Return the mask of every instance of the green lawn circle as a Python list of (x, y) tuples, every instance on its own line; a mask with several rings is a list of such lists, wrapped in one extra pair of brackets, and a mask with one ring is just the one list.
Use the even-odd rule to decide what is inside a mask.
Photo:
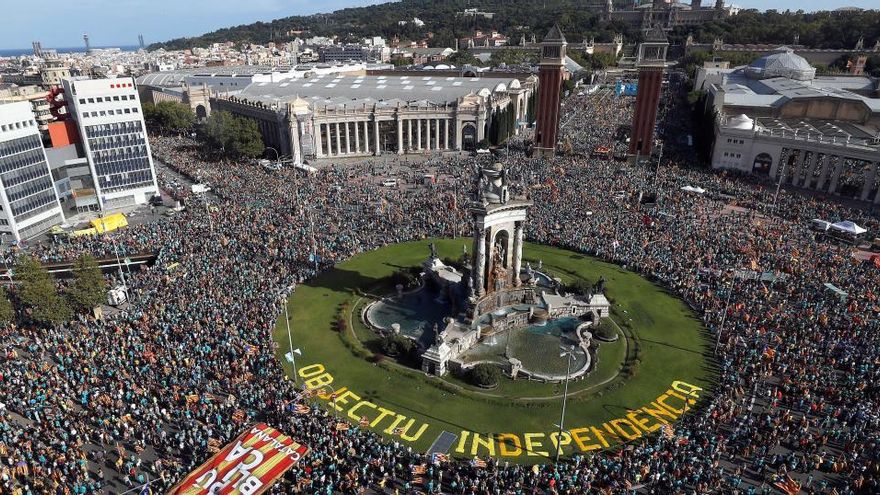
[[(366, 428), (411, 445), (416, 450), (426, 451), (444, 431), (456, 438), (446, 453), (464, 457), (493, 455), (513, 462), (544, 463), (555, 448), (556, 431), (560, 419), (562, 385), (503, 379), (497, 388), (485, 391), (450, 376), (439, 379), (388, 361), (377, 362), (361, 342), (371, 335), (360, 320), (360, 312), (370, 300), (391, 292), (386, 279), (399, 268), (417, 266), (427, 257), (429, 242), (435, 242), (441, 257), (458, 258), (464, 244), (470, 249), (471, 239), (435, 239), (396, 244), (356, 256), (298, 287), (288, 302), (293, 346), (303, 354), (296, 355), (297, 379), (315, 388), (337, 392), (336, 415), (354, 425), (364, 416), (372, 424)], [(637, 412), (646, 405), (656, 410), (658, 397), (685, 414), (700, 403), (674, 398), (682, 395), (680, 382), (700, 389), (692, 397), (707, 398), (715, 369), (710, 356), (711, 349), (701, 323), (687, 306), (657, 285), (632, 272), (571, 251), (525, 243), (524, 260), (542, 261), (544, 271), (567, 282), (579, 277), (594, 283), (602, 275), (606, 280), (606, 294), (612, 303), (612, 324), (621, 336), (616, 342), (600, 344), (597, 367), (583, 380), (570, 382), (566, 416), (562, 452), (567, 455), (615, 445), (653, 434), (662, 422), (675, 420)], [(293, 377), (292, 364), (283, 357), (289, 350), (287, 329), (282, 314), (274, 334), (281, 362)], [(329, 397), (311, 399), (333, 411)], [(629, 431), (627, 425), (642, 421), (640, 431)]]

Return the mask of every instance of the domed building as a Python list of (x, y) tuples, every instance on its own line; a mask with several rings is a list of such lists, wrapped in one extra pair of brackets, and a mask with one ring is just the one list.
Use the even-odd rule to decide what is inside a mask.
[(711, 166), (758, 175), (793, 186), (880, 204), (880, 91), (877, 80), (857, 75), (820, 76), (808, 62), (788, 47), (780, 47), (773, 52), (757, 58), (748, 65), (733, 68), (713, 67), (699, 69), (694, 87), (707, 93), (707, 110), (717, 115)]
[(815, 77), (816, 73), (816, 69), (809, 64), (804, 58), (794, 53), (793, 50), (787, 47), (782, 47), (774, 53), (761, 57), (754, 61), (748, 66), (744, 70), (747, 77), (760, 80), (778, 77), (783, 77), (799, 81), (812, 81)]

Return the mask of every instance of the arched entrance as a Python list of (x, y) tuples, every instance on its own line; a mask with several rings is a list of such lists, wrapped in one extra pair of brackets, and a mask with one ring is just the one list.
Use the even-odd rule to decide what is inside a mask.
[(773, 160), (771, 156), (767, 153), (759, 153), (755, 158), (753, 164), (753, 168), (752, 173), (758, 174), (769, 175)]
[(466, 151), (476, 151), (477, 140), (476, 138), (477, 134), (476, 127), (473, 123), (468, 123), (463, 125), (462, 132), (462, 149)]
[(195, 113), (198, 120), (202, 121), (206, 119), (207, 117), (207, 111), (205, 106), (201, 104), (200, 104), (196, 106)]

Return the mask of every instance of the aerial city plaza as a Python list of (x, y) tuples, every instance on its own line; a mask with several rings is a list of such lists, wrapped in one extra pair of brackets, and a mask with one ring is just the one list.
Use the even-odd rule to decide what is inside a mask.
[(825, 12), (802, 12), (805, 5), (713, 2), (525, 0), (428, 2), (409, 0), (318, 13), (284, 2), (249, 5), (154, 2), (92, 2), (52, 18), (39, 10), (0, 5), (2, 17), (17, 20), (0, 31), (0, 341), (0, 494), (663, 494), (876, 494), (880, 492), (880, 15), (873, 1), (821, 2)]

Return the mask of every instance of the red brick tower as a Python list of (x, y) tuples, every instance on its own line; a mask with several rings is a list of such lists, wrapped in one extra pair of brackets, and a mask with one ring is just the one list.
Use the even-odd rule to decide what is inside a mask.
[(567, 44), (566, 40), (558, 26), (554, 25), (542, 42), (542, 54), (539, 72), (538, 101), (536, 112), (537, 119), (533, 155), (538, 156), (551, 157), (555, 155), (558, 136), (560, 104)]
[(646, 33), (644, 42), (639, 45), (637, 64), (639, 70), (638, 89), (630, 139), (629, 152), (631, 159), (635, 160), (637, 156), (649, 156), (653, 148), (654, 138), (654, 130), (660, 97), (668, 43), (662, 29), (654, 28)]

